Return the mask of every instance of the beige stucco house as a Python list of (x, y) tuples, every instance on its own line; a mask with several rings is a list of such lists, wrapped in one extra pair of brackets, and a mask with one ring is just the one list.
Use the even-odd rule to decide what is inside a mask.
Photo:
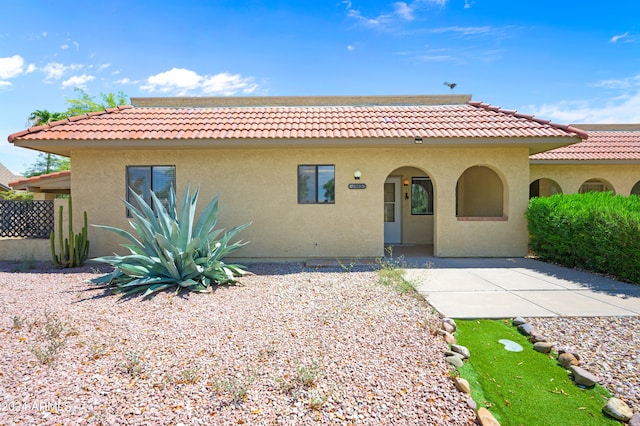
[[(240, 259), (297, 259), (351, 257), (375, 257), (383, 255), (385, 244), (418, 244), (432, 246), (435, 256), (523, 256), (527, 254), (526, 212), (530, 185), (536, 178), (553, 176), (537, 165), (530, 174), (530, 156), (580, 142), (588, 135), (577, 127), (565, 126), (471, 100), (469, 95), (452, 96), (176, 98), (133, 98), (133, 104), (29, 129), (8, 136), (13, 145), (71, 157), (73, 166), (70, 184), (76, 213), (86, 210), (91, 223), (128, 228), (127, 211), (120, 200), (126, 198), (128, 185), (146, 197), (151, 189), (162, 195), (172, 183), (181, 194), (188, 183), (201, 186), (201, 207), (219, 193), (222, 210), (218, 224), (226, 228), (248, 222), (254, 222), (241, 236), (250, 243), (237, 252)], [(93, 256), (125, 251), (116, 235), (92, 228), (90, 235)]]
[(619, 195), (640, 195), (640, 124), (576, 124), (572, 126), (588, 132), (588, 139), (579, 143), (532, 155), (530, 161), (530, 196), (547, 196), (559, 193), (571, 193), (593, 191), (609, 191)]

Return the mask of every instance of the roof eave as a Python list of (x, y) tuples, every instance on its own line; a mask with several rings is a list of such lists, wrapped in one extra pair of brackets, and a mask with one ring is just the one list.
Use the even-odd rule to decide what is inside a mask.
[(70, 157), (72, 150), (93, 149), (148, 149), (203, 148), (277, 148), (298, 147), (317, 148), (330, 146), (339, 147), (366, 147), (441, 146), (459, 147), (464, 146), (526, 146), (529, 150), (529, 155), (535, 154), (570, 145), (580, 141), (578, 136), (568, 136), (546, 137), (440, 137), (345, 138), (262, 138), (210, 139), (151, 139), (139, 140), (117, 139), (62, 140), (28, 139), (21, 139), (13, 141), (15, 146), (52, 154)]
[(549, 165), (578, 165), (611, 164), (640, 164), (640, 159), (627, 159), (623, 160), (619, 159), (581, 159), (583, 160), (575, 159), (560, 159), (556, 160), (550, 159), (530, 159), (530, 164)]

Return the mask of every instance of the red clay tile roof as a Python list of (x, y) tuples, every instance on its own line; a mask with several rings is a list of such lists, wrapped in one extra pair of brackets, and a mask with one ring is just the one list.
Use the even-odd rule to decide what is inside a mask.
[(640, 127), (637, 131), (629, 130), (587, 130), (589, 135), (588, 140), (571, 145), (529, 156), (531, 160), (579, 161), (621, 161), (640, 160)]
[(29, 178), (23, 178), (16, 181), (10, 182), (7, 184), (11, 187), (21, 186), (26, 184), (31, 185), (37, 184), (44, 181), (54, 179), (70, 176), (71, 174), (71, 170), (66, 170), (57, 172), (36, 176)]
[(468, 102), (467, 104), (446, 105), (372, 106), (296, 106), (272, 107), (212, 107), (202, 108), (172, 107), (168, 108), (124, 106), (31, 128), (8, 136), (9, 141), (24, 140), (170, 140), (197, 139), (296, 138), (503, 138), (548, 138), (574, 136), (587, 137), (584, 132), (573, 127), (560, 125), (479, 102)]

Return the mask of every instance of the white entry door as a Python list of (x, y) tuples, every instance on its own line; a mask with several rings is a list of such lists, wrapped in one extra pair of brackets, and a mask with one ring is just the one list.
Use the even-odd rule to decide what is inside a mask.
[(384, 188), (384, 244), (396, 244), (401, 243), (401, 177), (390, 177), (385, 181)]

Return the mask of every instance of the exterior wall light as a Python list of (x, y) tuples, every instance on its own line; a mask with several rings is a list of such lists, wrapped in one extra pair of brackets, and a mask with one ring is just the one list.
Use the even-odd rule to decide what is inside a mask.
[(360, 170), (356, 170), (354, 173), (354, 179), (359, 180), (361, 178), (362, 174)]
[(410, 179), (404, 179), (403, 182), (403, 186), (407, 187), (408, 186), (409, 186), (410, 181), (408, 180)]
[(423, 143), (423, 139), (421, 137), (418, 137), (414, 138), (414, 143), (417, 144), (421, 144)]

